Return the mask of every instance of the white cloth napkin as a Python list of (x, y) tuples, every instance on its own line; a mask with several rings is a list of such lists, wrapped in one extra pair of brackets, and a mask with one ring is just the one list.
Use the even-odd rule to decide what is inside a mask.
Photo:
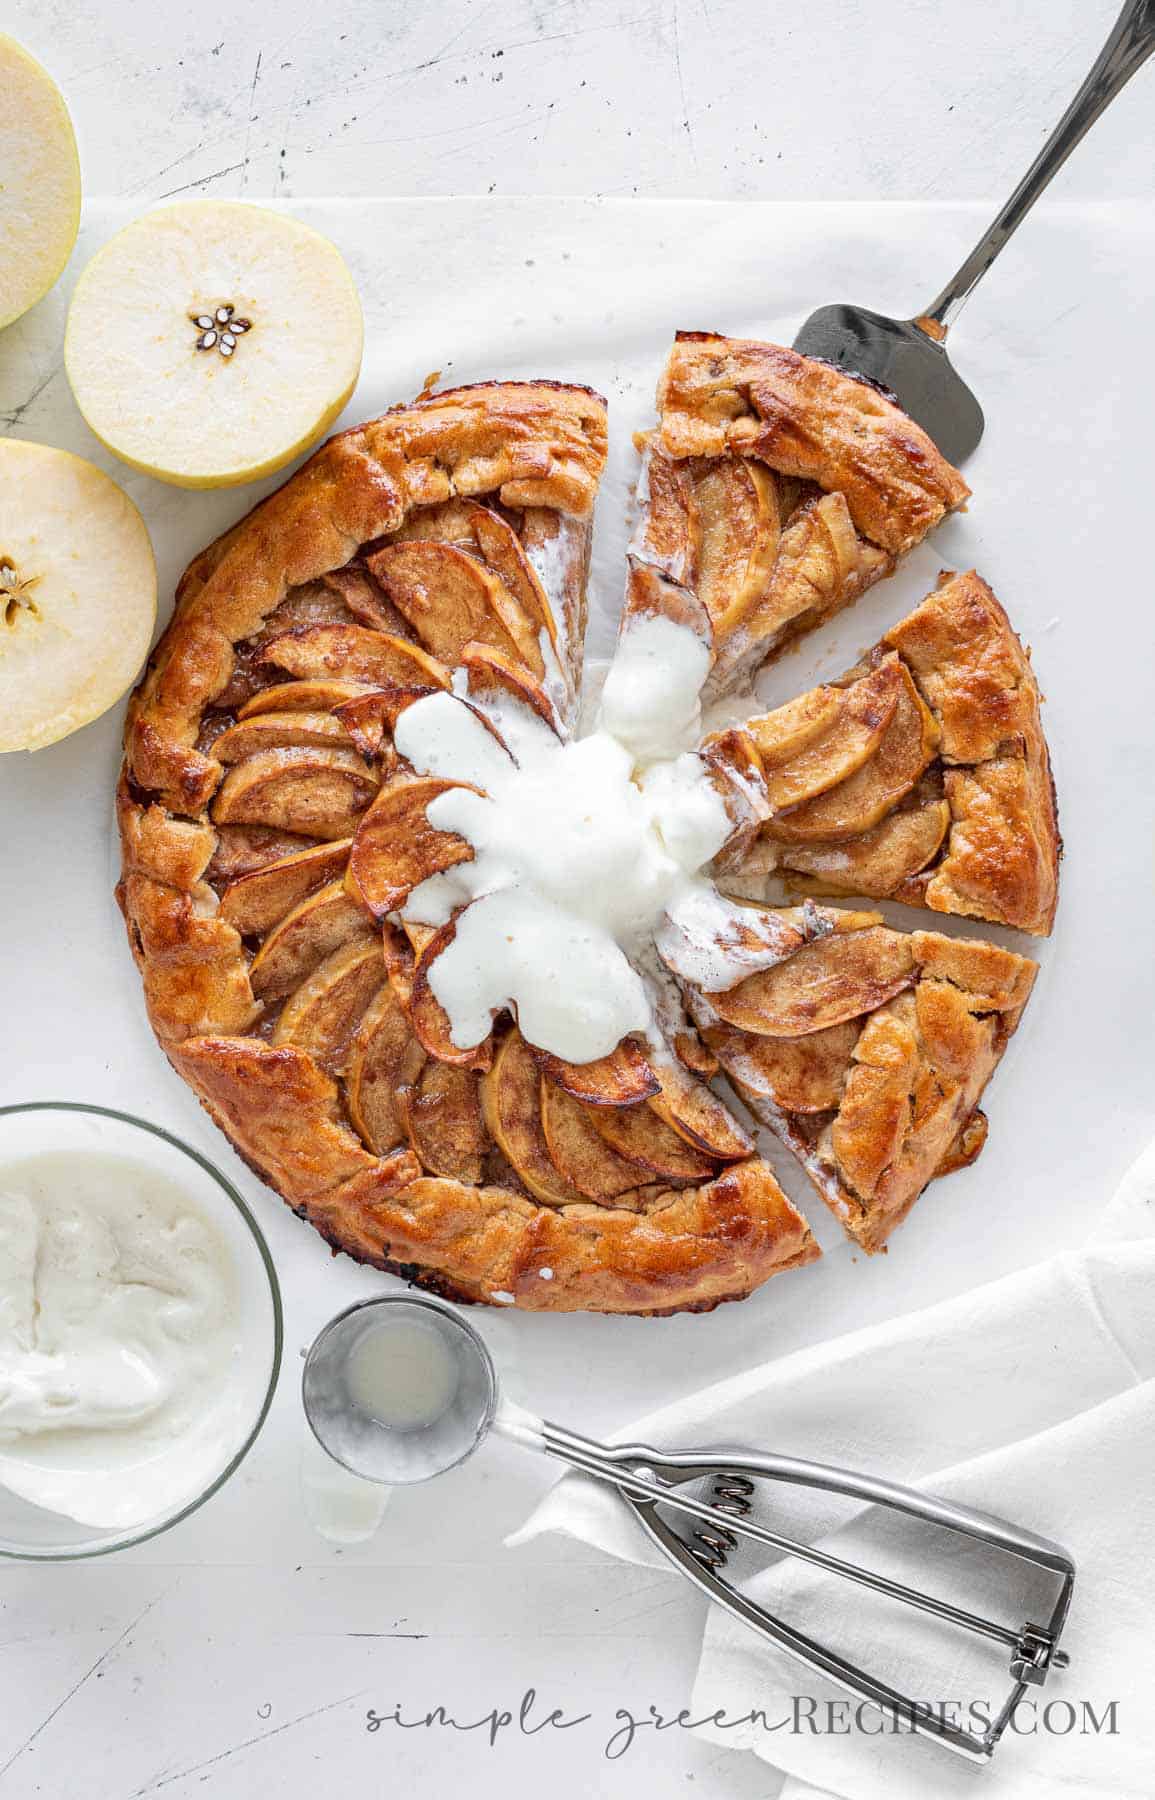
[[(638, 1422), (620, 1436), (665, 1445), (750, 1444), (877, 1473), (997, 1514), (1065, 1545), (1078, 1564), (1074, 1603), (1064, 1642), (1072, 1667), (1054, 1674), (984, 1769), (910, 1735), (878, 1734), (882, 1716), (865, 1708), (858, 1723), (842, 1694), (717, 1608), (710, 1609), (690, 1711), (696, 1720), (723, 1709), (726, 1721), (761, 1715), (748, 1725), (705, 1724), (699, 1735), (730, 1748), (748, 1748), (786, 1775), (781, 1799), (948, 1800), (978, 1792), (1004, 1800), (1051, 1800), (1067, 1794), (1148, 1800), (1155, 1791), (1155, 1733), (1149, 1681), (1155, 1609), (1155, 1150), (1153, 1144), (1129, 1172), (1087, 1245), (942, 1304), (748, 1371)], [(761, 1603), (922, 1701), (994, 1702), (1010, 1686), (1005, 1651), (783, 1557), (762, 1567), (745, 1584)], [(757, 1502), (780, 1528), (1012, 1624), (1039, 1617), (1044, 1602), (1005, 1560), (872, 1508), (785, 1488), (770, 1501), (763, 1485)], [(510, 1543), (551, 1531), (567, 1533), (629, 1561), (664, 1564), (610, 1490), (577, 1476), (564, 1477)], [(746, 1564), (735, 1557), (730, 1572), (743, 1580)]]

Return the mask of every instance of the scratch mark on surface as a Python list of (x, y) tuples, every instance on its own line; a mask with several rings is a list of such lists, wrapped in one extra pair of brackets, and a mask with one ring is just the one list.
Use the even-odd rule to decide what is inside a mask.
[(191, 180), (163, 193), (156, 197), (161, 200), (202, 187), (239, 170), (247, 169), (247, 161), (239, 162), (198, 178)]
[(81, 1676), (73, 1686), (0, 1768), (0, 1781), (23, 1753), (29, 1749), (89, 1681), (115, 1653), (160, 1601), (165, 1596), (157, 1595), (151, 1600), (114, 1641)]
[(131, 1800), (141, 1800), (142, 1796), (155, 1793), (175, 1782), (203, 1775), (206, 1770), (215, 1767), (229, 1758), (255, 1745), (273, 1738), (303, 1723), (351, 1703), (360, 1697), (366, 1690), (361, 1691), (318, 1707), (284, 1722), (268, 1731), (257, 1734), (189, 1768), (163, 1775), (134, 1791)]
[(690, 117), (683, 71), (681, 54), (678, 0), (672, 0), (672, 16), (674, 57), (681, 103), (683, 127), (687, 135), (693, 165), (698, 168), (698, 160)]
[(57, 365), (46, 374), (35, 386), (29, 395), (11, 410), (0, 414), (0, 420), (6, 430), (12, 430), (21, 423), (29, 410), (61, 372), (61, 366)]
[(252, 128), (255, 117), (254, 110), (256, 89), (259, 83), (263, 51), (258, 51), (249, 93), (249, 102), (239, 189), (241, 194), (245, 193), (250, 157), (250, 148)]

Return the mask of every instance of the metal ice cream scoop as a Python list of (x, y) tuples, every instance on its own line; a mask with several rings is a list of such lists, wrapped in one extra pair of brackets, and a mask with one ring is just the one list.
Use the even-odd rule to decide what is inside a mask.
[(976, 449), (985, 426), (979, 402), (952, 366), (944, 348), (945, 338), (967, 299), (1048, 184), (1101, 113), (1155, 49), (1155, 0), (1129, 0), (1087, 77), (1030, 168), (963, 263), (934, 300), (913, 318), (896, 320), (852, 304), (827, 305), (812, 313), (796, 336), (794, 349), (868, 378), (894, 393), (906, 412), (924, 427), (946, 458), (957, 465)]
[[(305, 1363), (302, 1397), (309, 1424), (322, 1445), (344, 1468), (388, 1486), (430, 1479), (467, 1459), (492, 1429), (614, 1487), (650, 1539), (700, 1591), (804, 1664), (857, 1697), (891, 1712), (904, 1725), (977, 1762), (989, 1759), (1026, 1693), (1068, 1662), (1058, 1645), (1069, 1609), (1075, 1574), (1073, 1561), (1062, 1547), (998, 1519), (878, 1478), (784, 1455), (737, 1449), (660, 1450), (643, 1444), (604, 1445), (501, 1400), (494, 1365), (483, 1339), (458, 1311), (434, 1299), (398, 1294), (364, 1302), (335, 1317), (316, 1338)], [(835, 1649), (772, 1614), (722, 1574), (740, 1538), (754, 1541), (998, 1646), (1008, 1655), (1011, 1689), (983, 1731), (969, 1731), (855, 1665)], [(1006, 1559), (1008, 1579), (1015, 1562), (1054, 1582), (1046, 1623), (1003, 1623), (787, 1536), (753, 1517), (756, 1493), (771, 1511), (773, 1492), (785, 1485), (829, 1492), (893, 1510), (949, 1532)], [(688, 1518), (689, 1536), (674, 1528)]]

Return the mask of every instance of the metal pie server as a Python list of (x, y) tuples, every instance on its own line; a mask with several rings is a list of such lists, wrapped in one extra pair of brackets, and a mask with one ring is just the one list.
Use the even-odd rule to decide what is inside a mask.
[[(457, 1467), (494, 1431), (613, 1487), (657, 1547), (695, 1586), (749, 1627), (853, 1696), (890, 1714), (902, 1729), (916, 1732), (975, 1762), (988, 1761), (1028, 1690), (1068, 1663), (1058, 1644), (1068, 1616), (1075, 1576), (1074, 1561), (1062, 1547), (1003, 1520), (882, 1479), (788, 1456), (741, 1449), (664, 1450), (642, 1444), (605, 1445), (501, 1400), (496, 1372), (484, 1340), (460, 1312), (429, 1296), (390, 1295), (358, 1303), (329, 1322), (308, 1352), (301, 1386), (306, 1419), (323, 1448), (352, 1473), (388, 1486), (424, 1481)], [(1010, 1681), (1005, 1699), (982, 1731), (968, 1730), (852, 1662), (836, 1648), (772, 1613), (722, 1573), (740, 1539), (751, 1540), (999, 1647), (1008, 1656)], [(1000, 1557), (1009, 1612), (1010, 1577), (1016, 1564), (1049, 1590), (1044, 1623), (996, 1619), (833, 1554), (774, 1528), (774, 1494), (784, 1487), (821, 1490), (923, 1521)], [(346, 1375), (359, 1343), (389, 1317), (435, 1334), (457, 1371), (451, 1399), (422, 1429), (393, 1429), (355, 1400)]]
[(1102, 112), (1155, 49), (1155, 0), (1128, 0), (1088, 76), (1030, 168), (963, 263), (935, 299), (912, 319), (897, 320), (851, 304), (825, 305), (809, 317), (795, 338), (794, 349), (864, 376), (892, 392), (904, 409), (928, 432), (946, 458), (957, 465), (976, 449), (985, 428), (980, 403), (953, 367), (942, 346), (963, 305), (1040, 195)]

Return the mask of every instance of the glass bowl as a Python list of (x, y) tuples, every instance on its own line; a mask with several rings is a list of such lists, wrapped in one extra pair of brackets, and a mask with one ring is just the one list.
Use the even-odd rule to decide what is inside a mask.
[(47, 1101), (0, 1108), (0, 1181), (5, 1163), (51, 1151), (76, 1151), (120, 1156), (148, 1167), (183, 1190), (217, 1229), (229, 1249), (245, 1350), (246, 1389), (238, 1396), (233, 1383), (224, 1384), (229, 1416), (222, 1423), (222, 1466), (164, 1511), (132, 1526), (102, 1527), (80, 1523), (19, 1498), (0, 1483), (0, 1558), (59, 1561), (98, 1556), (141, 1543), (186, 1518), (223, 1486), (251, 1448), (267, 1416), (280, 1370), (283, 1337), (282, 1308), (278, 1280), (264, 1237), (243, 1198), (221, 1173), (198, 1152), (155, 1125), (111, 1109), (78, 1103)]

